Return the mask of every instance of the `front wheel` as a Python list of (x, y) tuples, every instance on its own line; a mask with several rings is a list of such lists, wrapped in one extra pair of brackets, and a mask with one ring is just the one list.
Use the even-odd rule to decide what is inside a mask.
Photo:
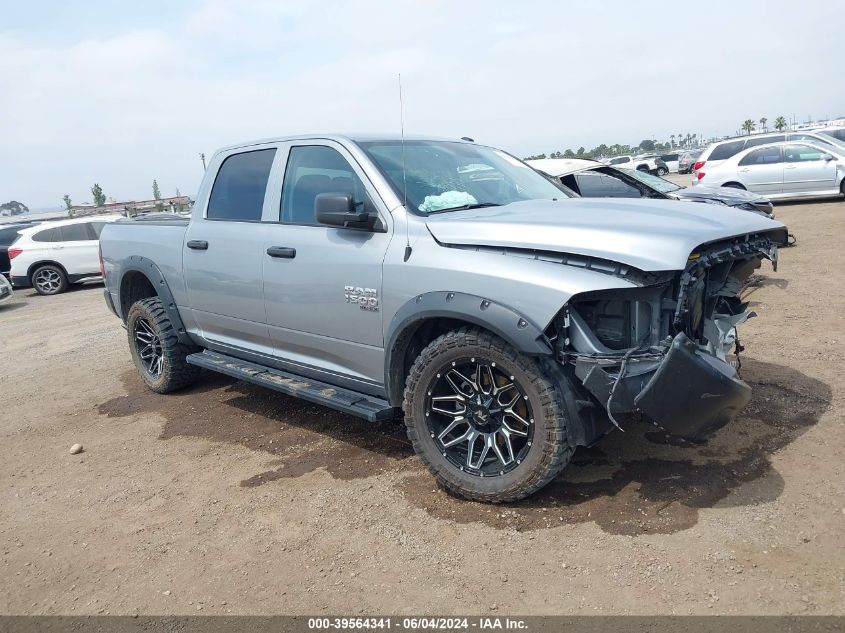
[(414, 448), (442, 487), (457, 496), (485, 502), (513, 502), (529, 496), (550, 482), (570, 461), (573, 451), (567, 442), (567, 418), (560, 387), (545, 376), (538, 360), (522, 355), (494, 335), (474, 329), (461, 329), (442, 335), (427, 346), (413, 364), (407, 381), (403, 405), (408, 436)]
[(199, 368), (186, 362), (186, 356), (197, 349), (179, 342), (176, 332), (159, 298), (155, 297), (141, 300), (132, 305), (129, 311), (126, 324), (131, 355), (141, 377), (149, 388), (158, 393), (167, 393), (192, 384), (199, 374)]
[(668, 172), (668, 170), (667, 169), (662, 167), (658, 167), (657, 171), (657, 175), (660, 176), (665, 176)]

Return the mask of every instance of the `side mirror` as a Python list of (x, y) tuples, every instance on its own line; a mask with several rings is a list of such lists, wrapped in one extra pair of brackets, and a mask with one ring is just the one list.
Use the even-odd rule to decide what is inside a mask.
[(376, 230), (379, 223), (377, 214), (357, 210), (352, 195), (341, 193), (320, 193), (315, 198), (315, 216), (318, 223), (337, 227), (361, 230)]
[(824, 154), (823, 159), (824, 160), (827, 162), (828, 162), (832, 161), (836, 159), (833, 155), (829, 154)]

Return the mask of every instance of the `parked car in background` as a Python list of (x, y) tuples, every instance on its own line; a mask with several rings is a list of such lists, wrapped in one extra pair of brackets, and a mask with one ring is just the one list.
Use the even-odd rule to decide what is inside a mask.
[(708, 169), (712, 169), (724, 161), (751, 147), (787, 141), (812, 141), (828, 147), (841, 153), (845, 153), (845, 142), (831, 136), (814, 131), (800, 131), (796, 132), (780, 132), (760, 134), (726, 140), (711, 144), (696, 161), (692, 170), (697, 173), (706, 165)]
[(767, 198), (751, 192), (720, 187), (681, 187), (661, 177), (637, 170), (620, 169), (590, 160), (568, 159), (543, 159), (526, 161), (534, 168), (552, 177), (581, 197), (643, 198), (684, 200), (720, 204), (743, 210), (757, 212), (770, 218), (774, 218), (773, 205)]
[(783, 142), (746, 149), (714, 166), (708, 165), (697, 173), (699, 183), (708, 185), (743, 189), (764, 195), (772, 199), (790, 199), (820, 197), (836, 197), (845, 195), (845, 153), (838, 154), (831, 148), (808, 142)]
[(666, 164), (659, 157), (650, 155), (636, 156), (625, 155), (611, 158), (607, 161), (607, 164), (621, 168), (650, 172), (659, 175), (664, 175), (669, 172)]
[(8, 279), (10, 272), (10, 262), (8, 254), (8, 250), (12, 243), (19, 238), (19, 231), (35, 225), (36, 224), (32, 222), (0, 224), (0, 274)]
[(8, 302), (12, 300), (14, 296), (13, 290), (11, 285), (6, 276), (0, 275), (0, 305)]
[(8, 255), (11, 261), (10, 274), (12, 285), (17, 288), (33, 287), (40, 295), (53, 295), (62, 292), (71, 284), (101, 278), (98, 255), (99, 237), (104, 225), (123, 217), (119, 215), (95, 216), (77, 219), (48, 222), (20, 230), (18, 239), (8, 248)]
[(672, 153), (664, 154), (659, 157), (665, 164), (669, 173), (678, 173), (679, 169), (679, 165), (680, 155), (677, 151)]
[(693, 150), (682, 153), (679, 159), (678, 170), (678, 174), (685, 174), (693, 172), (693, 167), (697, 159), (701, 154), (703, 150)]

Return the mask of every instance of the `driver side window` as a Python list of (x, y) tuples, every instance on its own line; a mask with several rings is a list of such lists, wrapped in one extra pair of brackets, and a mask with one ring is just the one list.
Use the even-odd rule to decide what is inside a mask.
[(352, 195), (355, 204), (363, 208), (366, 198), (364, 185), (347, 160), (336, 150), (327, 146), (292, 146), (289, 155), (282, 188), (281, 209), (281, 222), (285, 224), (308, 225), (317, 225), (314, 208), (316, 196), (322, 193), (338, 193)]

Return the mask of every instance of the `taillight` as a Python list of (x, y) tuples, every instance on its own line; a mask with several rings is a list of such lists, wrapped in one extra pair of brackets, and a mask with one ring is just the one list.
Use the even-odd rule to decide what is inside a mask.
[(100, 245), (98, 243), (98, 250), (99, 268), (100, 274), (104, 279), (105, 277), (105, 270), (104, 261), (102, 255), (102, 250)]
[(696, 161), (694, 164), (693, 169), (694, 171), (698, 171), (700, 169), (705, 165), (706, 161)]
[(699, 181), (704, 178), (706, 174), (703, 172), (698, 172), (697, 174), (697, 178)]
[(22, 253), (24, 251), (20, 248), (9, 248), (8, 251), (8, 256), (10, 261)]

